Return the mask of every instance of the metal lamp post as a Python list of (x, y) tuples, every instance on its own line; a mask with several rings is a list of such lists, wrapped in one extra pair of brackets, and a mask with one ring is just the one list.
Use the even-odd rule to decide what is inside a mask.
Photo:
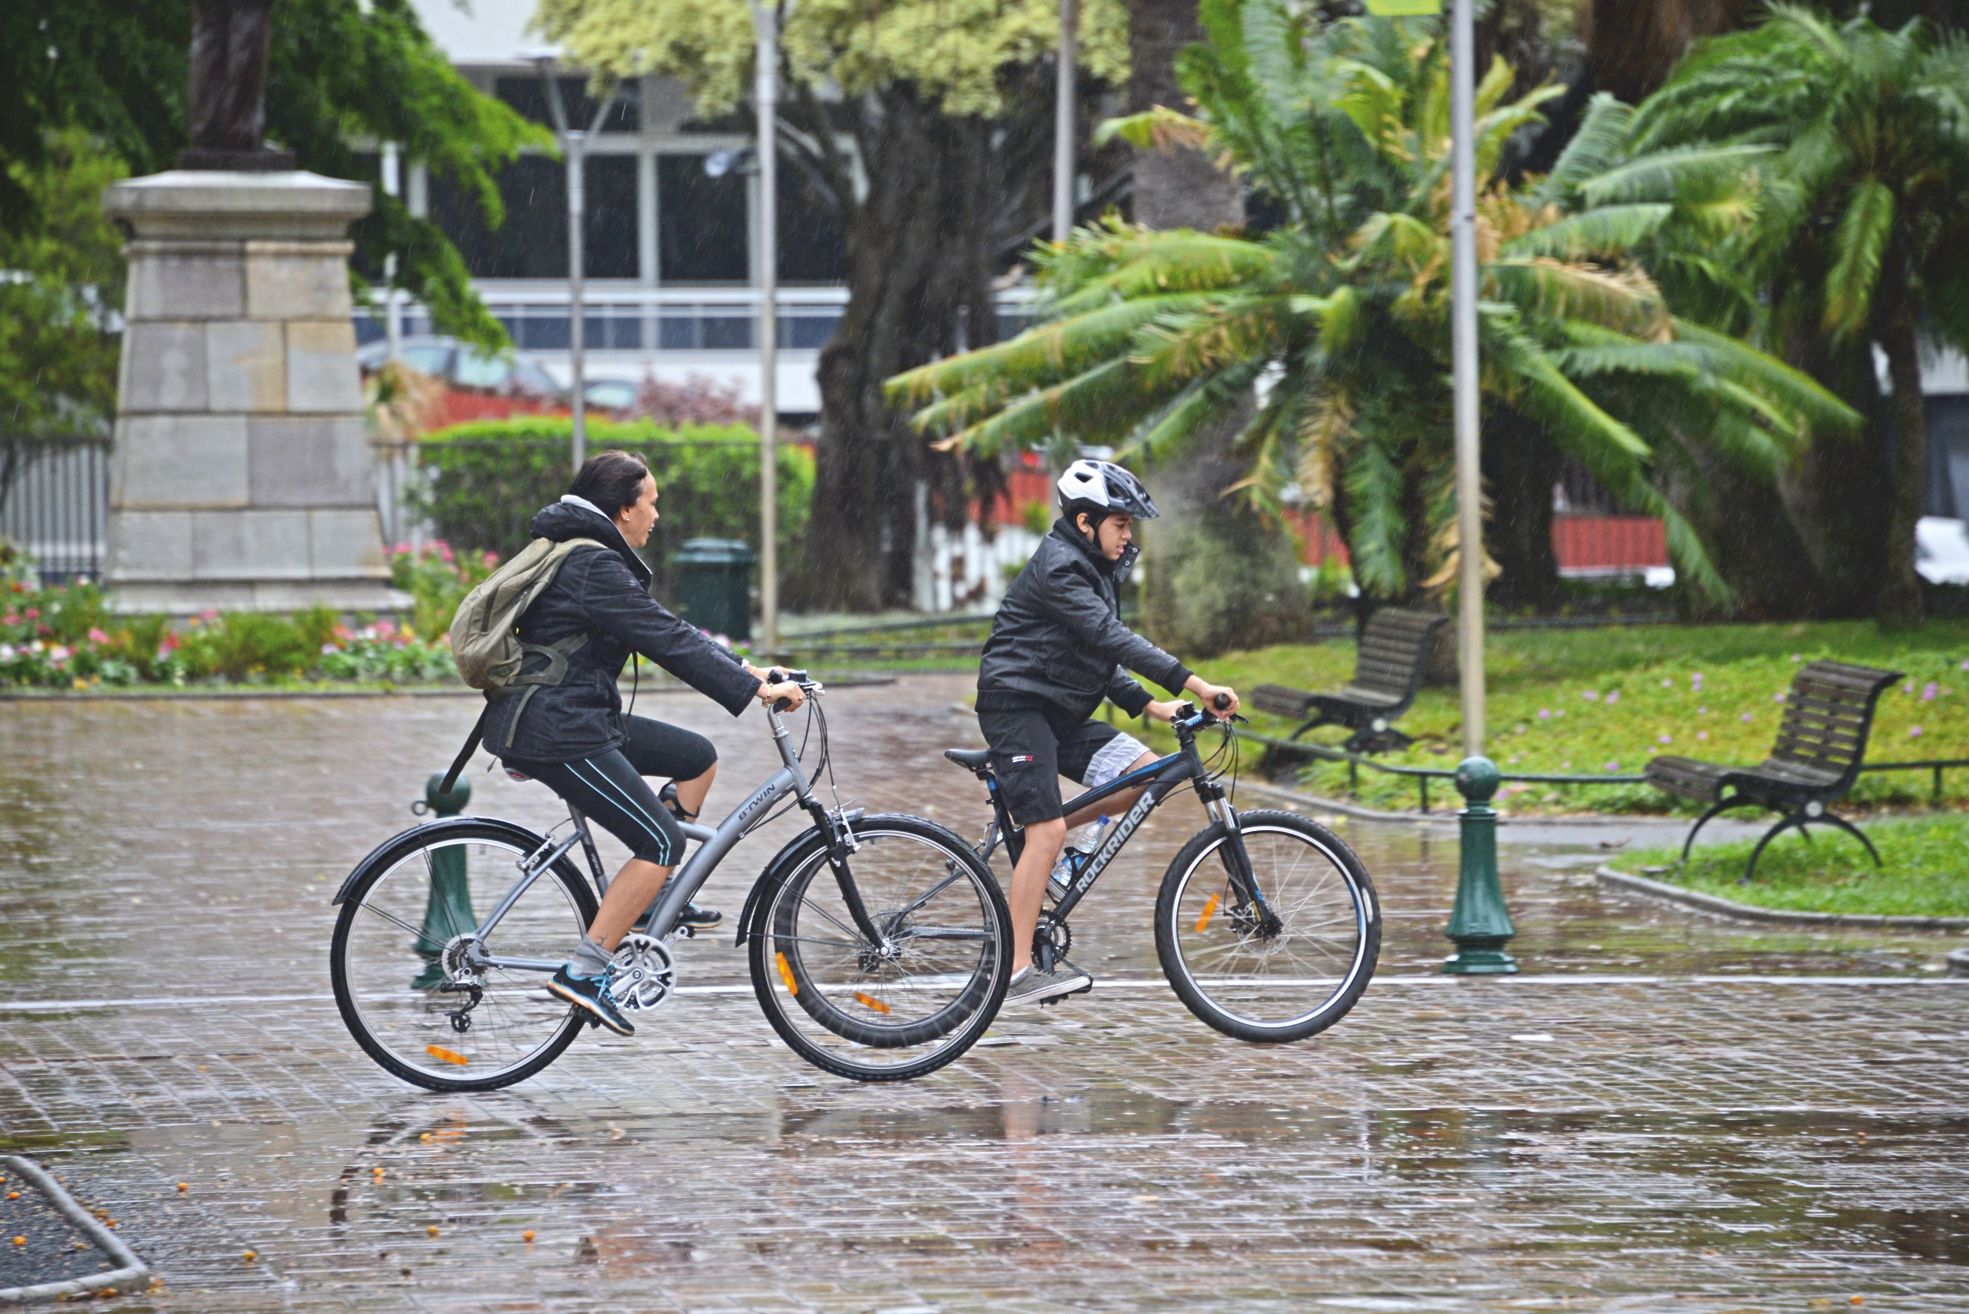
[(586, 460), (585, 399), (585, 295), (584, 240), (585, 191), (584, 170), (586, 139), (598, 132), (617, 95), (615, 87), (599, 102), (588, 128), (570, 127), (555, 74), (559, 53), (557, 48), (523, 52), (521, 58), (535, 66), (543, 81), (549, 113), (563, 150), (567, 179), (568, 240), (569, 253), (572, 464), (577, 473)]
[(1052, 236), (1055, 243), (1064, 244), (1072, 229), (1074, 206), (1073, 187), (1076, 169), (1075, 114), (1074, 98), (1077, 52), (1078, 0), (1059, 0), (1060, 31), (1056, 73), (1056, 137), (1054, 161), (1053, 222)]
[(756, 90), (758, 130), (759, 279), (760, 295), (758, 324), (761, 369), (759, 437), (761, 470), (760, 479), (761, 543), (760, 561), (761, 649), (769, 663), (777, 650), (776, 438), (777, 300), (776, 129), (778, 34), (779, 14), (776, 6), (753, 0), (751, 7), (756, 30)]

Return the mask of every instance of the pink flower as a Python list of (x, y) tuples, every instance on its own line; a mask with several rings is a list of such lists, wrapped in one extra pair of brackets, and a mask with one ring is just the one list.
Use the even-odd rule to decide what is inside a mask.
[(1663, 678), (1661, 682), (1661, 687), (1665, 689), (1672, 688), (1673, 686), (1673, 681), (1668, 678)]
[(1593, 690), (1587, 690), (1582, 692), (1582, 698), (1589, 701), (1598, 701), (1600, 697), (1599, 691)]
[(451, 549), (447, 546), (439, 548), (439, 556), (441, 560), (447, 563), (452, 562), (454, 558)]
[(1665, 732), (1658, 735), (1658, 742), (1665, 745), (1673, 742), (1671, 736)]
[(1610, 773), (1618, 772), (1621, 764), (1617, 761), (1609, 761), (1606, 765), (1606, 771)]
[(1550, 720), (1552, 714), (1549, 708), (1540, 708), (1537, 715), (1540, 720)]
[(173, 652), (180, 646), (181, 641), (176, 632), (168, 631), (164, 634), (161, 644), (160, 653), (167, 654)]
[(1920, 696), (1922, 702), (1932, 701), (1939, 695), (1939, 686), (1936, 682), (1930, 681), (1924, 687)]
[(1914, 686), (1912, 681), (1908, 681), (1903, 683), (1902, 690), (1903, 693), (1912, 694), (1914, 691)]
[(1798, 653), (1792, 653), (1789, 660), (1794, 663), (1798, 663), (1802, 661), (1802, 655)]
[(1787, 702), (1787, 695), (1783, 692), (1774, 695), (1774, 701), (1781, 704)]
[(1910, 738), (1917, 738), (1921, 736), (1923, 732), (1922, 727), (1918, 724), (1910, 727), (1908, 733)]
[(1964, 671), (1969, 671), (1969, 659), (1965, 659), (1960, 664), (1960, 669)]
[(108, 643), (111, 637), (100, 628), (92, 627), (87, 631), (87, 637), (90, 642), (98, 644)]
[(1696, 734), (1696, 739), (1699, 741), (1706, 741), (1709, 736), (1707, 730), (1699, 730)]
[(1750, 723), (1753, 719), (1752, 713), (1746, 712), (1740, 715), (1740, 720), (1745, 723)]
[(1704, 706), (1698, 706), (1695, 713), (1700, 716), (1708, 714), (1708, 709)]
[(39, 609), (30, 607), (25, 610), (24, 614), (28, 620), (38, 620), (41, 614)]
[(220, 614), (217, 609), (208, 609), (198, 614), (198, 619), (207, 622), (213, 622), (218, 620)]
[(16, 614), (10, 612), (0, 616), (0, 623), (9, 626), (13, 626), (19, 624), (21, 618)]
[(1615, 690), (1608, 693), (1605, 699), (1605, 703), (1610, 706), (1619, 702), (1621, 696), (1619, 690)]

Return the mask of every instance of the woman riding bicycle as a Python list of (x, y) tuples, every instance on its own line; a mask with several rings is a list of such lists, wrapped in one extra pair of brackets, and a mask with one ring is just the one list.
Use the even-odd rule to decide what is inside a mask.
[[(566, 648), (579, 635), (588, 639), (567, 654), (565, 675), (558, 683), (530, 685), (489, 698), (483, 741), (511, 770), (541, 781), (628, 846), (633, 855), (613, 879), (582, 942), (548, 982), (548, 990), (623, 1036), (635, 1030), (608, 993), (608, 964), (620, 939), (653, 901), (682, 856), (686, 841), (678, 822), (697, 817), (716, 773), (717, 750), (700, 734), (646, 717), (624, 715), (617, 681), (632, 651), (651, 660), (737, 716), (752, 699), (800, 706), (805, 695), (796, 683), (770, 683), (767, 676), (657, 603), (648, 593), (653, 574), (634, 551), (646, 545), (657, 518), (657, 483), (639, 456), (608, 450), (584, 463), (568, 494), (533, 517), (530, 533), (549, 540), (593, 539), (604, 547), (574, 551), (522, 615), (518, 629), (523, 645)], [(682, 921), (701, 927), (719, 922), (717, 911), (687, 906)], [(643, 777), (668, 777), (675, 782), (662, 802)], [(528, 674), (542, 658), (530, 654)]]

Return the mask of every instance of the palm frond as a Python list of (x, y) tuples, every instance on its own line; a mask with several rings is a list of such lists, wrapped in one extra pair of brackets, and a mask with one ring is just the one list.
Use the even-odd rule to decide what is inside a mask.
[(1836, 337), (1847, 337), (1861, 332), (1870, 320), (1875, 292), (1894, 227), (1897, 205), (1892, 190), (1877, 178), (1868, 177), (1856, 185), (1837, 228), (1835, 260), (1826, 280), (1824, 325)]
[(1501, 251), (1510, 255), (1551, 257), (1568, 261), (1623, 255), (1649, 240), (1675, 214), (1676, 206), (1661, 202), (1602, 206), (1565, 217), (1505, 242)]
[(1600, 92), (1593, 96), (1579, 126), (1547, 176), (1534, 187), (1531, 199), (1535, 205), (1561, 204), (1583, 183), (1608, 171), (1618, 158), (1633, 117), (1633, 109), (1608, 93)]
[(1579, 192), (1588, 205), (1604, 205), (1624, 202), (1673, 200), (1677, 193), (1694, 187), (1715, 185), (1719, 180), (1734, 181), (1758, 161), (1775, 153), (1775, 147), (1761, 144), (1738, 144), (1734, 145), (1686, 147), (1647, 153), (1580, 183)]
[(1644, 272), (1634, 269), (1608, 269), (1584, 263), (1568, 263), (1540, 257), (1498, 259), (1485, 264), (1481, 273), (1496, 295), (1524, 309), (1555, 319), (1582, 319), (1643, 337), (1660, 333), (1667, 326), (1667, 313), (1658, 289)]

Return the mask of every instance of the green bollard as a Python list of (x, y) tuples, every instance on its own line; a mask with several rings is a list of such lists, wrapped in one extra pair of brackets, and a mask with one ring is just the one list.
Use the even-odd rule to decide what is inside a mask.
[[(475, 926), (478, 920), (472, 910), (464, 849), (454, 846), (431, 854), (431, 870), (427, 904), (414, 949), (429, 962), (413, 981), (413, 988), (430, 990), (443, 982), (446, 973), (437, 961), (445, 945), (458, 934)], [(443, 774), (433, 774), (427, 782), (423, 809), (439, 817), (457, 816), (468, 805), (471, 791), (469, 782), (461, 778), (450, 793), (442, 793)]]
[(1457, 768), (1454, 782), (1467, 803), (1460, 813), (1460, 871), (1457, 895), (1446, 935), (1457, 945), (1457, 952), (1445, 961), (1444, 972), (1454, 974), (1515, 974), (1519, 968), (1504, 946), (1516, 934), (1501, 891), (1496, 854), (1497, 813), (1489, 805), (1502, 777), (1494, 762), (1479, 756), (1465, 759)]

